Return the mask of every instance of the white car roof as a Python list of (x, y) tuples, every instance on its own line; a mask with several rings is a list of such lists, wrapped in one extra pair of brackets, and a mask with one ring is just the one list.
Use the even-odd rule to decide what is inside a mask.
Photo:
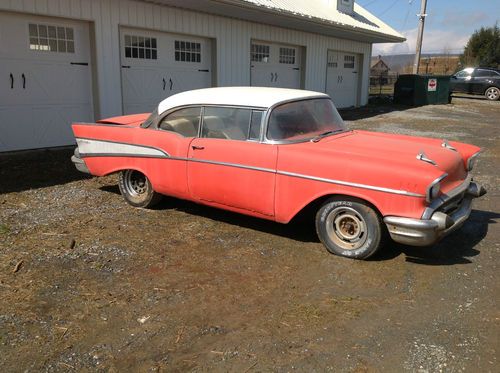
[(170, 96), (161, 102), (158, 106), (158, 113), (160, 114), (172, 108), (187, 105), (219, 105), (246, 106), (267, 108), (284, 101), (317, 97), (323, 97), (328, 98), (329, 96), (323, 93), (311, 91), (292, 89), (261, 87), (219, 87), (215, 88), (210, 88), (187, 91)]

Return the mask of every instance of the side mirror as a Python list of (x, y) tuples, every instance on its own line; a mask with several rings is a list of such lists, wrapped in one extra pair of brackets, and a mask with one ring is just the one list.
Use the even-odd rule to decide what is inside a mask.
[(457, 79), (457, 76), (456, 75), (452, 75), (451, 78), (453, 79)]

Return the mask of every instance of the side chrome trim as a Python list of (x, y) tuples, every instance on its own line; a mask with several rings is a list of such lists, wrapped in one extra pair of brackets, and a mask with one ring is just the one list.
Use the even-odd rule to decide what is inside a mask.
[(76, 138), (76, 140), (81, 157), (104, 156), (117, 156), (148, 157), (168, 158), (170, 155), (161, 149), (145, 145), (139, 145), (113, 141), (107, 140), (100, 140), (88, 138)]
[(83, 138), (77, 138), (78, 147), (81, 157), (125, 157), (148, 158), (159, 158), (182, 161), (186, 161), (246, 169), (262, 172), (273, 173), (280, 175), (305, 179), (333, 184), (382, 192), (413, 197), (424, 198), (425, 195), (406, 191), (357, 183), (319, 177), (284, 171), (280, 171), (273, 169), (227, 162), (223, 162), (192, 158), (179, 157), (171, 156), (161, 149), (144, 145), (134, 145), (125, 143), (103, 140), (99, 140)]
[(421, 194), (410, 192), (403, 190), (399, 190), (388, 188), (374, 186), (337, 180), (311, 176), (289, 172), (283, 171), (278, 171), (277, 173), (282, 175), (301, 178), (324, 182), (328, 183), (341, 185), (365, 189), (394, 194), (415, 197), (423, 198), (426, 196)]
[(239, 168), (253, 170), (263, 172), (272, 173), (276, 173), (276, 170), (272, 169), (253, 166), (249, 166), (240, 164), (225, 162), (213, 161), (201, 159), (193, 158), (174, 157), (170, 157), (170, 159), (176, 160), (187, 161), (198, 163), (202, 163), (215, 165), (219, 165), (229, 167)]

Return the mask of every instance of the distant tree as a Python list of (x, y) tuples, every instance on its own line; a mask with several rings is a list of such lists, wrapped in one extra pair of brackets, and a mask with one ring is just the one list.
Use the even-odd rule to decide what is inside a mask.
[(493, 27), (483, 27), (473, 33), (466, 45), (463, 53), (460, 59), (462, 66), (467, 66), (500, 67), (500, 29), (497, 22)]

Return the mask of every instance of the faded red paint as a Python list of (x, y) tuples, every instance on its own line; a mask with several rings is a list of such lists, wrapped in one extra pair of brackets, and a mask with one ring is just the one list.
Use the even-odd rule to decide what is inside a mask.
[[(362, 199), (374, 205), (382, 216), (392, 215), (414, 218), (420, 218), (427, 204), (424, 198), (331, 183), (283, 174), (283, 172), (409, 192), (424, 195), (429, 184), (446, 172), (450, 175), (442, 181), (442, 194), (458, 186), (468, 176), (465, 167), (468, 158), (481, 149), (476, 146), (454, 142), (449, 142), (458, 152), (443, 148), (442, 140), (360, 131), (353, 131), (327, 137), (318, 142), (307, 142), (295, 144), (270, 144), (222, 139), (186, 138), (172, 132), (138, 127), (149, 115), (142, 114), (107, 119), (98, 123), (119, 125), (73, 124), (73, 130), (76, 138), (95, 139), (162, 149), (170, 158), (147, 158), (123, 156), (91, 156), (83, 158), (91, 174), (100, 176), (126, 169), (134, 169), (142, 172), (149, 178), (155, 190), (160, 193), (250, 215), (285, 223), (289, 221), (303, 208), (316, 199), (331, 195), (346, 195)], [(437, 162), (435, 166), (417, 159), (416, 155), (423, 151), (430, 158)]]

